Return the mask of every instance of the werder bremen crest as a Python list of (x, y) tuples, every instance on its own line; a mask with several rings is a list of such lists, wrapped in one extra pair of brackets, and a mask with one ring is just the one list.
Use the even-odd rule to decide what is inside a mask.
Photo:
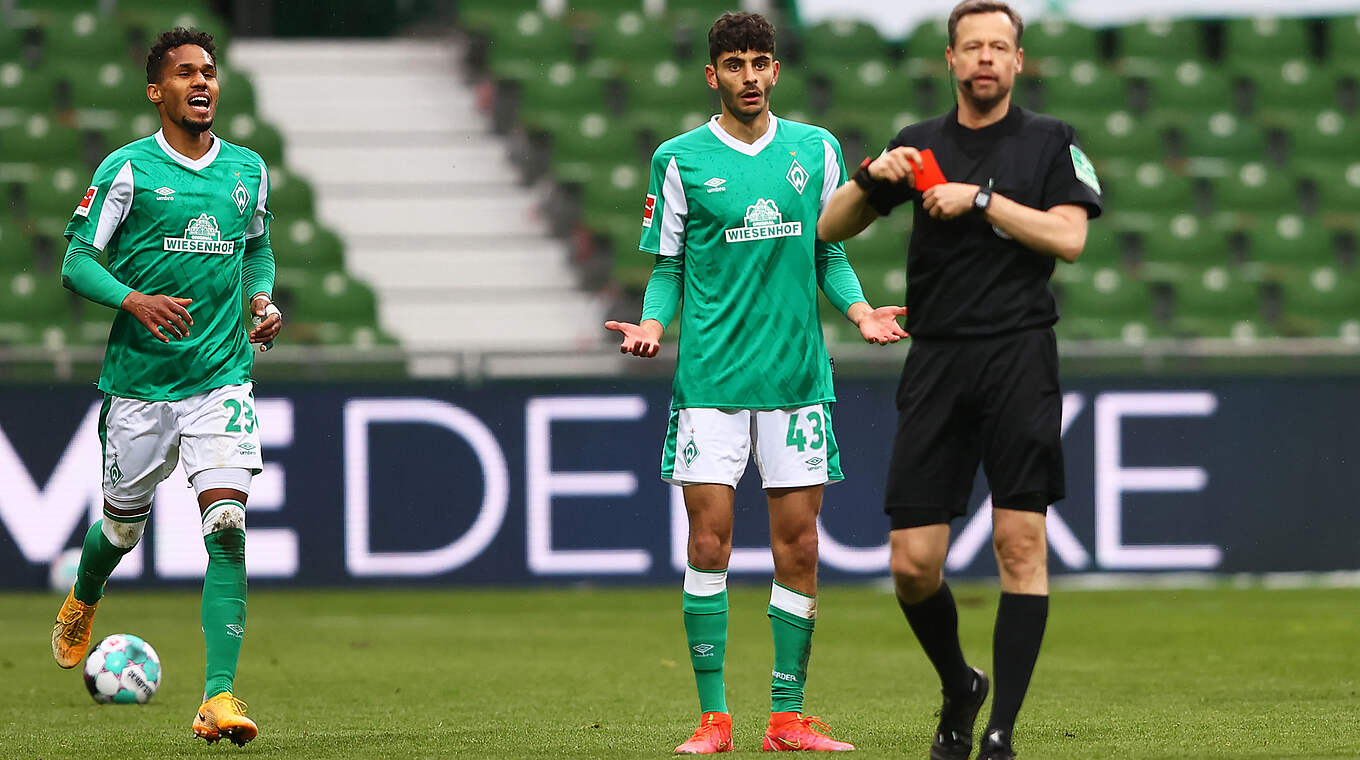
[(198, 217), (191, 219), (186, 226), (184, 237), (178, 238), (164, 237), (164, 251), (229, 255), (234, 252), (234, 240), (221, 240), (219, 227), (216, 218), (202, 212)]
[(792, 236), (800, 236), (802, 232), (802, 225), (799, 221), (783, 222), (782, 215), (774, 201), (770, 199), (760, 199), (754, 204), (747, 207), (743, 227), (732, 228), (725, 230), (725, 241), (729, 243), (753, 241)]

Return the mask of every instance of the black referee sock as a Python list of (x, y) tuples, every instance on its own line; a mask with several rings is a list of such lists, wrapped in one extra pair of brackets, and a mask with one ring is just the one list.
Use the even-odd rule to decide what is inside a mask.
[(1003, 729), (1010, 735), (1027, 690), (1039, 652), (1048, 617), (1049, 599), (1048, 595), (1029, 595), (1002, 592), (994, 630), (994, 697), (987, 729)]
[(967, 665), (962, 653), (958, 633), (958, 616), (955, 601), (947, 584), (942, 582), (937, 592), (919, 603), (909, 604), (898, 599), (900, 607), (928, 657), (939, 675), (943, 690), (952, 695), (960, 695), (968, 693), (972, 687), (973, 672)]

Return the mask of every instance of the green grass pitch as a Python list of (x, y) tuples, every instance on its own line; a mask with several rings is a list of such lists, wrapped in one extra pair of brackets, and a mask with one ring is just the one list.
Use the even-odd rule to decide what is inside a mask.
[[(60, 671), (49, 657), (49, 628), (61, 598), (52, 594), (0, 594), (0, 757), (17, 760), (248, 757), (275, 758), (664, 758), (697, 725), (697, 705), (681, 627), (679, 589), (254, 591), (236, 690), (261, 725), (261, 737), (243, 749), (192, 739), (189, 726), (200, 697), (203, 659), (197, 593), (127, 591), (114, 584), (97, 617), (94, 637), (125, 631), (145, 636), (160, 652), (165, 674), (161, 689), (147, 706), (98, 706), (88, 697), (78, 671)], [(1223, 589), (1056, 593), (1045, 645), (1015, 739), (1023, 760), (1196, 758), (1360, 758), (1360, 590)], [(822, 590), (806, 710), (830, 722), (834, 736), (857, 743), (859, 758), (925, 758), (938, 704), (937, 682), (889, 594), (866, 586), (831, 586)], [(768, 701), (771, 656), (766, 587), (735, 585), (726, 677), (738, 752), (758, 752)], [(966, 655), (990, 672), (991, 628), (998, 591), (989, 586), (960, 585), (957, 590)]]

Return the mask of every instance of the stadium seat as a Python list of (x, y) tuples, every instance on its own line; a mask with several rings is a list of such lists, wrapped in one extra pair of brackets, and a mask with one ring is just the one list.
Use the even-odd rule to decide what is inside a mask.
[(0, 130), (0, 154), (9, 159), (36, 163), (63, 162), (84, 158), (83, 139), (79, 130), (60, 125), (47, 116), (35, 113), (28, 117), (22, 125)]
[(600, 9), (594, 8), (599, 17), (589, 24), (589, 47), (591, 60), (618, 72), (631, 73), (639, 62), (673, 58), (676, 54), (673, 29), (663, 23), (643, 15), (640, 2), (631, 10), (615, 14), (599, 13)]
[(1290, 175), (1267, 167), (1264, 163), (1253, 161), (1229, 171), (1227, 175), (1212, 181), (1214, 208), (1217, 212), (1264, 213), (1278, 214), (1299, 211), (1299, 198), (1295, 182)]
[(314, 213), (313, 191), (305, 179), (289, 171), (282, 166), (271, 166), (269, 170), (269, 182), (268, 207), (276, 218), (290, 220), (311, 218)]
[(887, 56), (886, 43), (872, 24), (848, 19), (835, 19), (810, 25), (802, 29), (800, 35), (803, 59), (800, 65), (811, 71), (818, 71), (836, 79), (849, 76), (862, 64), (869, 61), (883, 61)]
[(558, 60), (541, 64), (539, 74), (519, 80), (519, 114), (521, 119), (532, 119), (535, 113), (546, 111), (576, 112), (606, 108), (606, 95), (605, 80), (592, 76), (580, 66), (565, 60)]
[(0, 61), (0, 112), (13, 109), (9, 122), (16, 123), (20, 114), (30, 112), (45, 112), (51, 110), (55, 97), (55, 81), (50, 71), (46, 69), (37, 69), (16, 61)]
[(34, 181), (26, 185), (25, 192), (28, 214), (34, 216), (69, 217), (79, 202), (90, 178), (90, 171), (80, 164), (48, 164), (39, 167)]
[(1313, 162), (1339, 161), (1356, 155), (1356, 146), (1360, 145), (1360, 119), (1349, 119), (1336, 110), (1325, 110), (1306, 120), (1296, 129), (1290, 133), (1291, 157), (1296, 161)]
[(1282, 284), (1282, 322), (1293, 332), (1317, 337), (1342, 338), (1352, 342), (1360, 339), (1360, 312), (1355, 305), (1360, 304), (1360, 283), (1354, 276), (1346, 276), (1331, 267), (1321, 267), (1307, 272)]
[(309, 283), (292, 291), (290, 297), (291, 313), (299, 315), (299, 321), (314, 323), (332, 323), (349, 327), (376, 326), (376, 308), (373, 292), (364, 284), (341, 271), (331, 271), (317, 276)]
[(40, 27), (42, 38), (42, 59), (45, 65), (63, 66), (79, 62), (87, 66), (104, 62), (120, 65), (133, 65), (136, 60), (136, 49), (129, 41), (127, 32), (114, 18), (88, 10), (72, 12), (50, 11), (44, 14)]
[(1196, 210), (1196, 186), (1191, 178), (1175, 172), (1158, 162), (1146, 162), (1138, 166), (1129, 181), (1107, 189), (1109, 210), (1171, 214), (1192, 212)]
[(1175, 127), (1181, 138), (1182, 158), (1215, 158), (1244, 163), (1254, 161), (1261, 161), (1268, 157), (1268, 146), (1265, 133), (1260, 127), (1228, 112), (1218, 112), (1206, 116), (1201, 116)]
[(525, 13), (536, 13), (539, 7), (539, 0), (460, 0), (455, 6), (457, 24), (464, 29), (473, 31), (486, 32), (498, 27), (507, 19), (514, 19)]
[(1060, 312), (1062, 317), (1058, 325), (1060, 334), (1066, 339), (1097, 339), (1135, 342), (1147, 336), (1152, 326), (1153, 318), (1153, 294), (1147, 284), (1131, 277), (1112, 267), (1096, 269), (1088, 283), (1054, 285), (1060, 296)]
[(1331, 73), (1306, 59), (1292, 59), (1284, 62), (1240, 63), (1234, 67), (1235, 76), (1249, 83), (1253, 97), (1254, 111), (1262, 124), (1293, 127), (1311, 117), (1318, 111), (1338, 107), (1336, 82)]
[[(220, 89), (216, 117), (220, 122), (241, 114), (256, 115), (256, 96), (254, 86), (250, 79), (243, 71), (224, 64), (219, 67), (218, 76)], [(143, 96), (140, 100), (140, 105), (147, 105)]]
[(177, 27), (194, 28), (210, 33), (219, 52), (219, 58), (226, 59), (226, 53), (230, 47), (230, 33), (224, 21), (208, 10), (204, 3), (194, 0), (187, 2), (156, 2), (152, 0), (142, 0), (132, 3), (125, 3), (120, 0), (117, 16), (126, 30), (129, 39), (145, 50), (160, 33)]
[(1117, 30), (1117, 53), (1127, 66), (1132, 62), (1134, 70), (1138, 68), (1140, 60), (1160, 65), (1167, 61), (1177, 61), (1188, 57), (1197, 58), (1204, 56), (1204, 40), (1200, 23), (1189, 19), (1170, 19), (1162, 18), (1123, 27)]
[(1323, 213), (1338, 214), (1354, 214), (1360, 211), (1360, 161), (1348, 163), (1343, 160), (1311, 165), (1300, 170), (1314, 185), (1317, 191), (1318, 207)]
[(1234, 275), (1225, 267), (1211, 267), (1175, 285), (1175, 332), (1183, 337), (1251, 338), (1265, 333), (1261, 298), (1257, 285)]
[(1142, 163), (1159, 161), (1166, 156), (1166, 150), (1161, 132), (1152, 121), (1136, 118), (1130, 112), (1121, 110), (1106, 114), (1084, 114), (1074, 112), (1060, 115), (1076, 129), (1078, 140), (1087, 154), (1094, 161), (1102, 161), (1114, 158), (1123, 158)]
[(76, 296), (55, 285), (49, 276), (31, 272), (11, 273), (0, 281), (0, 331), (0, 335), (8, 335), (16, 343), (34, 342), (41, 335), (42, 325), (66, 325), (76, 307)]
[(1204, 222), (1197, 216), (1190, 214), (1178, 214), (1169, 218), (1163, 217), (1158, 223), (1136, 233), (1141, 276), (1148, 281), (1159, 282), (1181, 279), (1190, 272), (1213, 266), (1227, 266), (1230, 262), (1230, 242), (1224, 230)]
[(214, 123), (214, 132), (230, 142), (250, 148), (259, 154), (269, 166), (282, 165), (284, 158), (283, 138), (277, 129), (249, 114), (239, 114)]
[(32, 268), (34, 263), (31, 242), (18, 223), (0, 217), (0, 273), (15, 273)]
[(1055, 71), (1043, 79), (1044, 110), (1056, 114), (1069, 113), (1075, 111), (1092, 111), (1109, 112), (1127, 109), (1129, 105), (1126, 82), (1110, 69), (1090, 58), (1075, 61), (1057, 62), (1051, 67)]
[(57, 80), (65, 83), (69, 100), (64, 105), (74, 110), (85, 111), (91, 110), (128, 112), (155, 108), (145, 97), (145, 72), (132, 66), (108, 61), (101, 64), (92, 64), (87, 61), (73, 65), (68, 63), (54, 68), (59, 72)]
[[(1316, 220), (1309, 220), (1294, 214), (1284, 214), (1277, 217), (1263, 216), (1257, 218), (1257, 225), (1247, 232), (1248, 256), (1250, 261), (1265, 265), (1268, 275), (1283, 268), (1334, 266), (1338, 263), (1333, 244), (1332, 233)], [(1360, 301), (1354, 305), (1360, 316)]]
[(632, 115), (638, 112), (681, 111), (693, 108), (700, 104), (713, 100), (716, 96), (706, 85), (703, 78), (703, 69), (695, 66), (687, 66), (675, 60), (660, 60), (643, 69), (640, 74), (625, 80), (628, 87), (628, 112)]
[(1026, 25), (1022, 44), (1029, 55), (1041, 60), (1061, 60), (1070, 62), (1081, 60), (1097, 60), (1103, 58), (1096, 30), (1056, 17), (1048, 17)]
[(827, 77), (833, 89), (834, 110), (846, 111), (868, 109), (881, 111), (886, 106), (900, 107), (915, 100), (916, 80), (903, 75), (880, 57), (853, 63), (848, 70), (837, 72)]
[(1296, 18), (1285, 18), (1261, 16), (1253, 18), (1236, 18), (1227, 20), (1224, 26), (1223, 57), (1226, 61), (1241, 62), (1281, 61), (1299, 58), (1313, 59), (1306, 20)]
[(1327, 53), (1329, 59), (1335, 61), (1355, 60), (1360, 59), (1360, 15), (1355, 16), (1339, 16), (1329, 19), (1326, 25)]
[(310, 218), (276, 217), (270, 231), (271, 244), (279, 267), (304, 267), (310, 272), (340, 270), (344, 266), (342, 242), (334, 232)]
[(909, 34), (907, 45), (907, 53), (911, 58), (938, 61), (941, 68), (944, 66), (945, 52), (949, 44), (947, 18), (942, 17), (921, 24)]
[(487, 30), (490, 35), (488, 56), (492, 71), (499, 76), (508, 76), (522, 73), (523, 63), (559, 60), (574, 60), (576, 56), (574, 30), (559, 20), (550, 18), (536, 11), (526, 11), (514, 16), (499, 18), (495, 27)]
[(1146, 77), (1150, 108), (1187, 112), (1210, 111), (1231, 111), (1235, 109), (1233, 84), (1230, 78), (1206, 60), (1188, 59), (1169, 65), (1166, 72)]

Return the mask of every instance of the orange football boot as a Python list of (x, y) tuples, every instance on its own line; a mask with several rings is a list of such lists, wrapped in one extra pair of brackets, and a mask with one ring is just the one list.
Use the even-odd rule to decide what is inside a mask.
[(204, 702), (198, 711), (192, 726), (194, 734), (210, 743), (214, 743), (225, 737), (237, 746), (242, 746), (256, 737), (259, 731), (256, 723), (245, 715), (247, 705), (229, 692), (221, 692)]
[(730, 713), (716, 712), (710, 712), (702, 714), (700, 727), (695, 731), (691, 738), (675, 749), (675, 754), (709, 754), (733, 751), (732, 738), (732, 721)]
[(832, 739), (821, 731), (829, 730), (829, 726), (817, 717), (805, 717), (795, 712), (771, 713), (770, 723), (764, 736), (763, 751), (847, 751), (855, 749), (854, 745)]
[(86, 604), (74, 597), (74, 588), (71, 589), (60, 609), (53, 627), (51, 641), (54, 658), (60, 667), (69, 669), (79, 664), (83, 659), (90, 645), (92, 625), (98, 603)]

